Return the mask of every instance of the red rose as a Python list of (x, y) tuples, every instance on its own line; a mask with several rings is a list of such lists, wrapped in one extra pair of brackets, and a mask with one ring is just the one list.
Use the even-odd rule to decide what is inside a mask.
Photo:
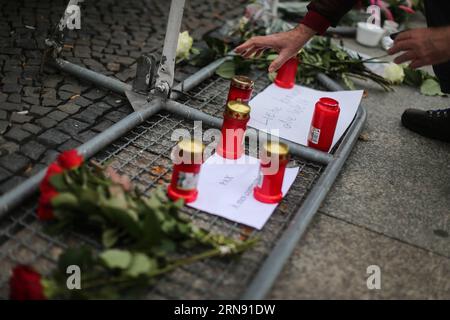
[(58, 163), (54, 162), (49, 165), (46, 173), (45, 178), (47, 178), (47, 179), (53, 176), (54, 175), (63, 173), (64, 169)]
[(42, 192), (41, 190), (41, 194), (39, 199), (39, 203), (42, 204), (46, 205), (50, 205), (51, 200), (56, 196), (58, 195), (58, 191), (54, 188), (52, 187), (50, 188), (45, 190), (45, 192)]
[(54, 188), (50, 183), (50, 178), (55, 175), (63, 173), (63, 168), (56, 163), (51, 163), (48, 168), (44, 177), (40, 185), (40, 190), (43, 194), (46, 190), (50, 189), (54, 189)]
[(40, 190), (41, 194), (39, 200), (39, 205), (37, 211), (37, 215), (39, 219), (44, 221), (46, 220), (50, 220), (54, 218), (53, 211), (50, 203), (53, 197), (55, 197), (58, 193), (56, 189), (50, 184), (50, 178), (55, 175), (63, 173), (63, 168), (56, 163), (51, 163), (48, 168), (45, 176), (40, 185)]
[(77, 150), (76, 149), (72, 149), (72, 150), (65, 151), (59, 155), (57, 160), (60, 165), (65, 169), (75, 169), (79, 167), (83, 162), (84, 161), (83, 156), (79, 155)]
[(46, 300), (41, 282), (41, 275), (35, 271), (30, 267), (23, 265), (19, 265), (14, 268), (12, 275), (10, 279), (10, 300)]
[(44, 177), (40, 185), (40, 189), (41, 193), (42, 193), (49, 189), (53, 189), (53, 185), (52, 187), (50, 183), (50, 178), (55, 175), (64, 173), (63, 172), (63, 168), (56, 163), (51, 163), (48, 168)]
[(43, 221), (51, 220), (54, 218), (53, 211), (51, 204), (51, 200), (56, 196), (58, 195), (58, 194), (57, 190), (47, 183), (48, 186), (42, 187), (46, 184), (41, 184), (41, 194), (39, 199), (39, 203), (37, 211), (38, 218)]

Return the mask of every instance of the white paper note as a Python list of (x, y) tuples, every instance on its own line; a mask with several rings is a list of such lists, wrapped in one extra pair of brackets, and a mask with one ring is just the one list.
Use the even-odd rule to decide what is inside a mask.
[(284, 89), (272, 84), (263, 91), (257, 95), (250, 101), (251, 111), (249, 125), (255, 128), (303, 145), (307, 145), (307, 140), (316, 102), (323, 97), (330, 97), (338, 101), (340, 106), (340, 113), (332, 145), (332, 148), (342, 136), (353, 120), (355, 116), (363, 94), (363, 90), (353, 91), (340, 91), (332, 92), (320, 91), (296, 85), (291, 89)]
[[(202, 166), (198, 186), (199, 195), (196, 201), (188, 204), (192, 207), (240, 223), (259, 229), (263, 227), (275, 209), (278, 204), (268, 204), (262, 203), (254, 199), (253, 194), (253, 188), (257, 180), (259, 169), (259, 160), (249, 156), (243, 155), (240, 159), (236, 160), (225, 159), (215, 154), (208, 159)], [(283, 195), (287, 193), (299, 172), (299, 168), (287, 168), (285, 174), (282, 189)]]

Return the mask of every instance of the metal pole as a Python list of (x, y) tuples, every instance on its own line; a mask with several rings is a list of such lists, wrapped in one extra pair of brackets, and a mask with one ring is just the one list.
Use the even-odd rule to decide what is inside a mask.
[(67, 61), (60, 58), (56, 58), (52, 64), (59, 69), (73, 75), (78, 78), (94, 83), (96, 85), (107, 89), (123, 95), (125, 94), (125, 90), (132, 90), (132, 86), (122, 82), (118, 80), (101, 74), (83, 67), (77, 65)]
[(364, 108), (360, 106), (353, 124), (348, 133), (344, 138), (337, 151), (334, 160), (328, 165), (302, 205), (299, 209), (290, 223), (287, 229), (274, 247), (242, 297), (242, 299), (262, 299), (267, 295), (278, 275), (281, 271), (286, 261), (290, 256), (322, 203), (349, 155), (364, 125), (366, 118), (366, 112)]
[(170, 9), (163, 50), (159, 67), (157, 71), (157, 77), (155, 87), (160, 94), (164, 94), (166, 98), (170, 94), (170, 90), (173, 85), (175, 68), (176, 52), (183, 14), (185, 2), (185, 0), (172, 0)]
[[(148, 103), (147, 107), (126, 117), (84, 144), (77, 149), (87, 158), (90, 157), (115, 140), (147, 119), (147, 118), (156, 113), (162, 108), (162, 103), (160, 99), (156, 99)], [(55, 65), (61, 70), (69, 73), (83, 80), (87, 80), (97, 85), (114, 91), (125, 96), (125, 90), (131, 90), (131, 86), (118, 80), (111, 78), (61, 59), (57, 59)], [(4, 217), (10, 210), (18, 206), (36, 191), (47, 169), (45, 168), (33, 176), (0, 197), (0, 219)], [(172, 96), (175, 100), (179, 95), (178, 91), (188, 91), (204, 80), (212, 75), (215, 71), (227, 58), (222, 58), (204, 67), (175, 87)]]
[[(97, 86), (108, 89), (125, 96), (125, 91), (132, 91), (132, 86), (128, 84), (107, 76), (101, 74), (59, 58), (57, 58), (53, 63), (53, 65), (62, 71), (66, 72), (80, 79), (91, 82)], [(177, 99), (180, 95), (179, 91), (186, 92), (193, 88), (206, 79), (213, 75), (218, 67), (224, 62), (232, 58), (230, 57), (225, 57), (217, 60), (204, 67), (189, 77), (173, 88), (171, 96), (171, 99)]]
[[(146, 108), (138, 112), (134, 112), (96, 136), (95, 137), (76, 149), (86, 158), (89, 158), (115, 140), (119, 138), (130, 130), (144, 121), (149, 117), (161, 110), (161, 101), (159, 98), (150, 102)], [(23, 201), (34, 193), (37, 189), (47, 170), (47, 167), (10, 191), (4, 194), (0, 199), (0, 219), (11, 209), (20, 205)]]
[(322, 73), (318, 73), (316, 76), (317, 80), (324, 86), (331, 91), (340, 91), (344, 90), (341, 85), (334, 80), (327, 76), (326, 74)]
[(186, 92), (195, 87), (206, 79), (210, 77), (214, 74), (218, 67), (226, 61), (232, 59), (232, 57), (228, 56), (219, 59), (202, 68), (194, 74), (190, 76), (177, 85), (173, 90), (170, 99), (174, 99), (178, 98), (180, 94), (176, 91)]
[[(201, 111), (180, 103), (172, 100), (168, 100), (163, 108), (168, 111), (189, 120), (193, 120), (202, 121), (204, 124), (218, 128), (221, 128), (223, 120), (219, 118), (207, 114)], [(288, 145), (291, 153), (307, 160), (320, 163), (325, 165), (332, 161), (333, 156), (327, 153), (303, 146), (304, 145), (297, 144), (282, 138), (274, 137), (274, 138)], [(247, 130), (246, 135), (251, 139), (271, 139), (271, 135), (265, 133), (262, 135), (259, 134), (259, 130), (256, 129), (252, 130)]]

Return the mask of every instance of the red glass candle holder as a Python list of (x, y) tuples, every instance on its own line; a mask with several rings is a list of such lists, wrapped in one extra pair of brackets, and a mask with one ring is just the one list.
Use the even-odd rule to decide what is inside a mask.
[(238, 75), (233, 77), (230, 84), (230, 87), (227, 99), (227, 103), (231, 101), (240, 101), (246, 103), (250, 101), (252, 93), (254, 86), (254, 82), (249, 78), (245, 76)]
[(316, 103), (308, 138), (308, 146), (322, 151), (327, 152), (330, 150), (332, 143), (340, 112), (340, 109), (338, 101), (327, 97), (322, 98)]
[(278, 71), (277, 75), (274, 81), (275, 84), (279, 87), (287, 89), (290, 89), (294, 87), (298, 66), (298, 62), (299, 62), (297, 57), (293, 57), (283, 64)]
[(227, 103), (224, 114), (224, 119), (221, 132), (221, 139), (217, 148), (217, 153), (224, 158), (233, 159), (237, 159), (241, 157), (244, 152), (244, 147), (243, 145), (245, 133), (250, 116), (250, 107), (245, 103), (237, 101), (231, 101)]
[(172, 159), (174, 164), (171, 182), (167, 190), (169, 198), (175, 201), (182, 198), (187, 203), (195, 201), (198, 195), (197, 185), (200, 171), (203, 160), (204, 145), (199, 140), (184, 139), (178, 143), (178, 145), (172, 150)]
[(271, 204), (280, 202), (283, 196), (282, 189), (286, 166), (289, 160), (289, 150), (287, 145), (279, 142), (266, 142), (261, 149), (260, 158), (261, 163), (257, 185), (254, 188), (253, 193), (256, 200), (266, 203), (271, 203)]

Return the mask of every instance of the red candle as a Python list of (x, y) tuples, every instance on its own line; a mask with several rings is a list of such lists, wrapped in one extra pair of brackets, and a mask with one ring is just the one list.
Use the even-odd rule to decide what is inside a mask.
[(203, 162), (203, 152), (205, 147), (200, 141), (192, 139), (184, 139), (173, 149), (172, 158), (174, 164), (171, 182), (168, 188), (168, 196), (173, 200), (184, 199), (186, 203), (192, 202), (196, 200), (198, 193), (197, 186), (201, 165)]
[(254, 82), (250, 78), (243, 76), (238, 75), (233, 77), (230, 84), (229, 95), (228, 93), (227, 103), (230, 101), (241, 101), (247, 104), (250, 100), (254, 86)]
[(245, 132), (250, 116), (250, 107), (245, 103), (237, 101), (231, 101), (227, 103), (224, 114), (224, 119), (221, 132), (221, 139), (217, 148), (217, 153), (224, 158), (233, 159), (238, 159), (244, 152), (244, 147), (243, 145)]
[(289, 149), (287, 145), (282, 143), (270, 141), (265, 143), (261, 149), (260, 158), (261, 163), (257, 185), (254, 188), (254, 196), (256, 200), (266, 203), (276, 203), (280, 202), (283, 196), (282, 193), (282, 187), (286, 166), (289, 160)]
[(340, 112), (339, 102), (331, 98), (325, 97), (320, 99), (316, 104), (314, 114), (312, 119), (308, 141), (308, 146), (326, 152), (330, 151), (336, 127)]
[(295, 84), (295, 80), (297, 72), (298, 66), (298, 60), (297, 56), (295, 56), (283, 64), (278, 71), (277, 75), (274, 81), (274, 82), (277, 86), (282, 88), (289, 89), (293, 88)]

